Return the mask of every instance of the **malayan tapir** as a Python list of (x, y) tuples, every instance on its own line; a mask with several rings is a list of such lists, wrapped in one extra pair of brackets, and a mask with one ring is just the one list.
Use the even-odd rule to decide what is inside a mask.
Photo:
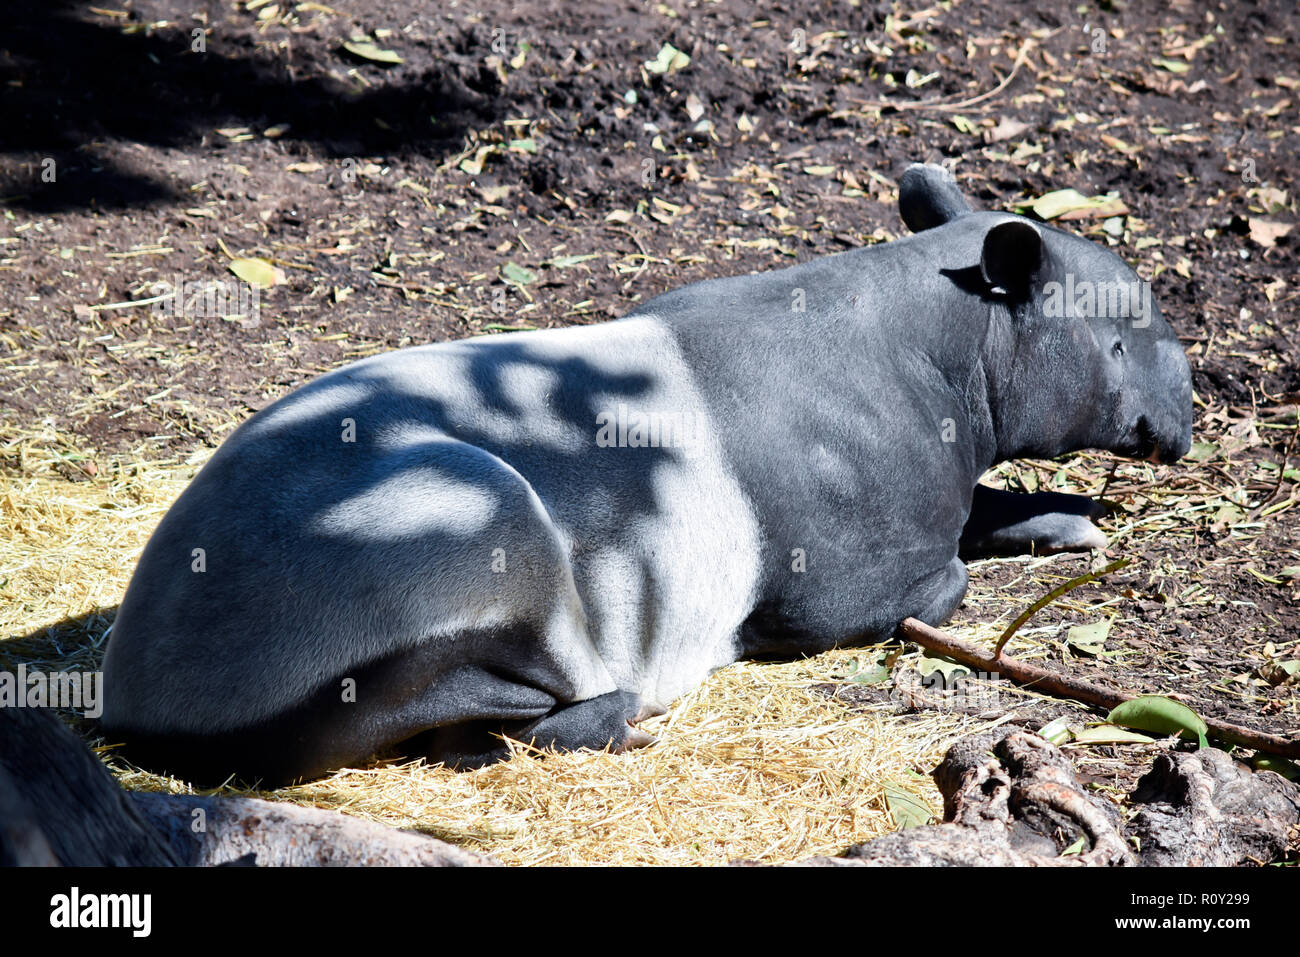
[(104, 731), (140, 763), (195, 779), (288, 782), (396, 750), (470, 768), (507, 755), (502, 736), (558, 749), (639, 747), (653, 741), (637, 723), (739, 657), (797, 656), (888, 637), (908, 615), (938, 625), (958, 608), (969, 583), (961, 555), (1104, 546), (1090, 499), (1063, 494), (999, 492), (977, 483), (995, 462), (1095, 448), (1171, 463), (1190, 448), (1193, 395), (1186, 355), (1135, 274), (1116, 254), (1070, 233), (1003, 212), (973, 212), (942, 167), (914, 165), (900, 179), (900, 211), (913, 236), (761, 274), (704, 281), (653, 298), (619, 321), (408, 348), (349, 364), (306, 385), (250, 418), (222, 445), (168, 512), (144, 550), (112, 629), (106, 653)]

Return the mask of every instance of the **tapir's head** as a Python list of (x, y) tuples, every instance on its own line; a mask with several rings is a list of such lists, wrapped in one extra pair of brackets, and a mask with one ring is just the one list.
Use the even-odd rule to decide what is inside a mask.
[(1190, 449), (1193, 413), (1190, 371), (1185, 353), (1154, 301), (1149, 286), (1116, 254), (1081, 237), (1010, 214), (971, 211), (950, 173), (939, 166), (915, 165), (908, 169), (899, 184), (902, 219), (915, 232), (941, 227), (945, 235), (944, 249), (971, 260), (944, 274), (989, 304), (990, 325), (984, 352), (1000, 458), (1035, 455), (1048, 457), (1081, 448), (1099, 448), (1134, 457), (1172, 463)]

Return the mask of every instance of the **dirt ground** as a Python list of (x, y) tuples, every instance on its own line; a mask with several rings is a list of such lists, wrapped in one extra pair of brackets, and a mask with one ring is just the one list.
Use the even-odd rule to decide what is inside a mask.
[[(1159, 468), (1090, 454), (1003, 467), (995, 481), (1098, 493), (1111, 503), (1109, 554), (980, 562), (954, 628), (988, 639), (1045, 590), (1115, 557), (1134, 563), (1036, 614), (1011, 647), (1018, 653), (1118, 688), (1177, 695), (1204, 713), (1280, 734), (1300, 735), (1296, 685), (1284, 668), (1300, 656), (1300, 387), (1295, 159), (1300, 145), (1300, 21), (1289, 1), (1065, 3), (967, 0), (938, 4), (804, 0), (634, 3), (340, 1), (336, 4), (165, 0), (15, 0), (0, 32), (0, 462), (12, 504), (33, 467), (32, 431), (42, 433), (43, 465), (67, 482), (104, 482), (142, 463), (200, 457), (249, 414), (316, 375), (358, 357), (415, 343), (607, 320), (654, 295), (699, 279), (769, 269), (901, 235), (895, 182), (910, 161), (945, 163), (977, 206), (1015, 210), (1067, 186), (1123, 205), (1061, 223), (1115, 249), (1144, 275), (1190, 353), (1197, 396), (1197, 440), (1189, 461)], [(178, 315), (166, 294), (233, 279), (232, 261), (257, 257), (279, 270), (254, 310)], [(1115, 617), (1103, 650), (1071, 651), (1066, 628)], [(1120, 779), (1121, 749), (1095, 749), (1098, 778)], [(15, 637), (36, 641), (58, 622), (29, 620)], [(0, 600), (24, 601), (12, 581), (0, 568)]]

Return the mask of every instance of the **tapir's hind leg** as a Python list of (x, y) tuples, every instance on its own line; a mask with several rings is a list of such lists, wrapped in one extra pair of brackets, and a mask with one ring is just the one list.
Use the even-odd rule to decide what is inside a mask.
[(1040, 554), (1065, 551), (1082, 551), (1106, 547), (1106, 536), (1090, 521), (1105, 513), (1105, 507), (1088, 497), (1054, 492), (1018, 493), (978, 485), (975, 489), (970, 514), (960, 540), (960, 554), (964, 559), (991, 555)]
[(656, 739), (638, 727), (642, 720), (665, 713), (662, 706), (646, 701), (634, 692), (615, 691), (590, 699), (556, 706), (540, 718), (517, 722), (475, 722), (436, 730), (423, 737), (419, 744), (430, 761), (443, 763), (463, 770), (481, 767), (505, 759), (510, 751), (501, 738), (506, 737), (542, 750), (569, 751), (581, 749), (626, 751), (655, 744)]
[(933, 626), (937, 626), (948, 620), (960, 605), (968, 588), (969, 576), (964, 564), (959, 557), (954, 556), (950, 562), (928, 580), (918, 585), (911, 597), (912, 607), (907, 614)]

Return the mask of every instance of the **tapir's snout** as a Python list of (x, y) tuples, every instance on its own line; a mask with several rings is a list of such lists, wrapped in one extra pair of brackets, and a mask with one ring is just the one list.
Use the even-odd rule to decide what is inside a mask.
[[(1146, 456), (1146, 460), (1154, 463), (1165, 464), (1171, 464), (1176, 462), (1190, 451), (1191, 439), (1189, 427), (1186, 434), (1172, 439), (1162, 439), (1154, 435), (1144, 441), (1144, 447), (1152, 448), (1150, 454)], [(1139, 432), (1145, 432), (1149, 430), (1146, 420), (1142, 420), (1139, 426)]]
[(1190, 367), (1185, 354), (1176, 339), (1158, 343), (1156, 367), (1153, 371), (1153, 380), (1156, 385), (1151, 406), (1138, 422), (1138, 433), (1144, 444), (1151, 446), (1147, 457), (1150, 461), (1168, 464), (1176, 462), (1190, 451), (1194, 416)]

